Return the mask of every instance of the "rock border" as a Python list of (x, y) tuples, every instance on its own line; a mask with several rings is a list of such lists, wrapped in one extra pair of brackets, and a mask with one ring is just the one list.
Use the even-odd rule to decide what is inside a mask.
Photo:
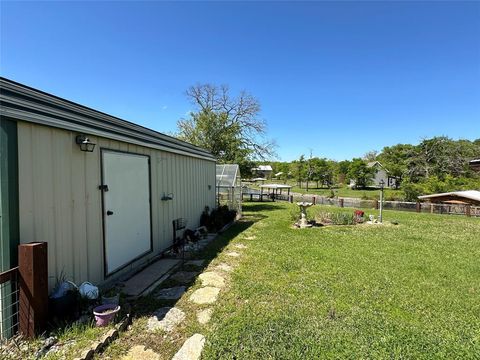
[(101, 337), (99, 341), (96, 341), (91, 344), (88, 349), (84, 350), (80, 356), (73, 359), (75, 360), (89, 360), (93, 359), (94, 355), (100, 353), (112, 342), (118, 338), (120, 332), (125, 331), (131, 322), (131, 314), (127, 314), (119, 323), (115, 325), (115, 328), (111, 329)]

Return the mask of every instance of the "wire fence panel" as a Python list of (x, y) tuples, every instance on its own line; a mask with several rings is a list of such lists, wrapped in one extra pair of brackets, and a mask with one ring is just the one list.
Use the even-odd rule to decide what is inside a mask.
[(0, 274), (0, 345), (3, 346), (6, 341), (17, 333), (19, 322), (19, 294), (20, 290), (19, 285), (19, 281), (18, 268), (14, 268)]

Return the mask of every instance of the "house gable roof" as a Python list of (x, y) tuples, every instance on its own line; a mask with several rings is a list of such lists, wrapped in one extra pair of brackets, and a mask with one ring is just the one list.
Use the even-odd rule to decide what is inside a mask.
[(374, 167), (379, 167), (388, 173), (389, 173), (388, 169), (387, 169), (378, 161), (372, 161), (374, 162), (369, 162), (367, 163), (367, 167), (371, 168)]

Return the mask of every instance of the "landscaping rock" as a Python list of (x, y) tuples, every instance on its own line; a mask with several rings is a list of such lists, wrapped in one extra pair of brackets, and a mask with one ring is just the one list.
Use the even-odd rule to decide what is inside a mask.
[(150, 349), (145, 349), (145, 346), (140, 345), (136, 345), (130, 349), (127, 355), (122, 358), (122, 360), (160, 360), (160, 356)]
[(181, 283), (187, 283), (193, 280), (199, 273), (200, 272), (194, 271), (190, 272), (184, 271), (180, 271), (171, 275), (170, 279), (177, 281)]
[(247, 248), (247, 246), (243, 244), (240, 243), (238, 244), (233, 245), (236, 247), (234, 248), (243, 249)]
[(225, 286), (225, 282), (223, 277), (218, 274), (219, 273), (208, 271), (210, 272), (205, 272), (199, 275), (200, 280), (202, 281), (202, 285), (205, 286), (211, 286), (219, 288), (223, 288)]
[(200, 259), (198, 260), (190, 260), (186, 262), (185, 261), (185, 265), (193, 265), (198, 267), (202, 267), (205, 261), (206, 260)]
[(233, 269), (233, 267), (225, 263), (222, 263), (218, 265), (217, 264), (216, 269), (221, 270), (227, 272), (231, 272)]
[(54, 345), (58, 342), (58, 338), (54, 336), (50, 336), (52, 337), (49, 337), (44, 341), (43, 346), (48, 348), (53, 346)]
[(197, 319), (200, 324), (204, 325), (208, 323), (210, 321), (213, 310), (211, 309), (207, 309), (197, 312)]
[(225, 255), (232, 257), (238, 257), (241, 255), (237, 252), (233, 251), (229, 252)]
[(248, 240), (252, 240), (256, 239), (256, 236), (249, 236), (244, 239)]
[(175, 307), (163, 307), (154, 312), (153, 316), (148, 319), (147, 327), (149, 331), (153, 331), (161, 329), (167, 332), (173, 331), (176, 326), (182, 322), (185, 318), (185, 313), (181, 310)]
[(106, 346), (118, 337), (118, 330), (114, 328), (112, 329), (110, 329), (107, 333), (103, 335), (100, 341)]
[(180, 298), (185, 292), (187, 287), (183, 286), (178, 286), (176, 287), (168, 288), (160, 289), (160, 290), (156, 292), (155, 296), (157, 299), (166, 300), (176, 300)]
[(217, 299), (220, 289), (215, 287), (206, 287), (196, 290), (190, 297), (190, 301), (191, 301), (197, 304), (209, 304), (214, 303)]
[(187, 339), (181, 348), (174, 356), (171, 360), (199, 360), (205, 343), (205, 337), (200, 334), (195, 334), (188, 339)]
[[(45, 339), (42, 346), (35, 354), (35, 358), (38, 359), (45, 356), (46, 354), (50, 352), (51, 348), (58, 342), (58, 338), (54, 336)], [(58, 351), (57, 347), (53, 349), (52, 353)]]

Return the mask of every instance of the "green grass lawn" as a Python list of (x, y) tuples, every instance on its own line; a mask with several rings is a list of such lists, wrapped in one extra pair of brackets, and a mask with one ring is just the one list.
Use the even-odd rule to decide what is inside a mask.
[[(290, 215), (293, 205), (285, 203), (244, 204), (245, 222), (252, 218), (252, 225), (239, 234), (234, 231), (231, 240), (224, 237), (224, 241), (241, 242), (249, 246), (231, 277), (228, 291), (222, 294), (216, 306), (209, 330), (203, 332), (208, 339), (201, 359), (306, 359), (329, 358), (444, 358), (471, 359), (480, 357), (480, 219), (450, 216), (384, 211), (385, 220), (396, 220), (400, 225), (370, 226), (334, 226), (310, 229), (292, 229)], [(327, 208), (331, 211), (341, 211), (335, 208)], [(246, 240), (253, 235), (255, 240)]]
[[(315, 182), (310, 182), (308, 192), (306, 189), (306, 184), (303, 182), (302, 188), (298, 187), (298, 182), (290, 181), (286, 183), (292, 186), (291, 192), (306, 194), (313, 194), (328, 197), (332, 195), (332, 191), (335, 196), (342, 197), (359, 198), (369, 200), (379, 199), (380, 195), (380, 191), (377, 189), (359, 189), (357, 190), (351, 189), (346, 186), (331, 189), (325, 188), (317, 188)], [(386, 200), (391, 200), (404, 201), (404, 194), (402, 190), (398, 189), (398, 190), (387, 188), (385, 188), (384, 195)], [(279, 183), (283, 184), (285, 182), (273, 180), (274, 181), (265, 181), (265, 183)], [(255, 185), (251, 186), (255, 188)]]

